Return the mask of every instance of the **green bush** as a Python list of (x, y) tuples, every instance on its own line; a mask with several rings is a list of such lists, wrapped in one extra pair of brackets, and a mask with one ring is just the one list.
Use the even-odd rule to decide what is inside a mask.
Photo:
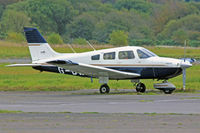
[(148, 45), (153, 46), (151, 45), (156, 45), (154, 41), (153, 40), (145, 39), (134, 39), (129, 41), (129, 45), (133, 46), (137, 46)]
[(1, 19), (1, 29), (2, 31), (7, 33), (10, 32), (15, 32), (19, 33), (23, 32), (23, 27), (30, 25), (30, 20), (31, 20), (24, 12), (20, 12), (13, 10), (5, 10)]
[(138, 46), (147, 45), (148, 46), (159, 45), (174, 46), (179, 46), (184, 45), (176, 41), (172, 40), (157, 40), (143, 39), (132, 39), (134, 40), (130, 40), (129, 43), (130, 46)]
[(77, 38), (73, 40), (73, 44), (75, 44), (86, 45), (87, 44), (87, 40), (83, 38)]
[(25, 38), (23, 34), (21, 33), (11, 32), (9, 33), (8, 34), (6, 40), (18, 43), (26, 41), (25, 40)]
[(190, 42), (189, 40), (188, 46), (196, 47), (200, 47), (200, 41), (192, 40)]
[(7, 34), (5, 32), (1, 32), (0, 30), (0, 40), (5, 40), (7, 38)]
[(53, 33), (49, 35), (47, 39), (47, 41), (51, 44), (63, 44), (63, 41), (60, 35), (55, 33)]
[(127, 35), (124, 31), (118, 30), (117, 31), (113, 31), (110, 35), (110, 43), (113, 45), (121, 46), (126, 45), (128, 45), (128, 33)]
[(159, 43), (155, 45), (160, 45), (173, 46), (182, 45), (178, 42), (173, 40), (162, 40), (157, 42), (159, 42)]

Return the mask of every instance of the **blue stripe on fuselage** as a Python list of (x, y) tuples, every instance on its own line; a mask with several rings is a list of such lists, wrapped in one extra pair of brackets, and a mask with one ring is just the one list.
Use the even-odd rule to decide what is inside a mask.
[(159, 67), (161, 68), (157, 67), (106, 67), (108, 68), (120, 71), (133, 73), (137, 73), (141, 75), (139, 78), (142, 79), (168, 79), (174, 77), (175, 77), (181, 74), (182, 70), (181, 68), (165, 68)]
[[(141, 75), (138, 79), (167, 79), (175, 77), (181, 74), (182, 73), (182, 69), (180, 68), (167, 68), (151, 67), (153, 68), (147, 67), (106, 67), (108, 68), (120, 71), (133, 73), (137, 73)], [(38, 67), (33, 67), (34, 69), (42, 71), (45, 71), (59, 73), (71, 75), (85, 77), (91, 77), (89, 76), (72, 72), (66, 70), (62, 68), (59, 68), (55, 66), (40, 66)], [(120, 80), (120, 77), (119, 78)]]

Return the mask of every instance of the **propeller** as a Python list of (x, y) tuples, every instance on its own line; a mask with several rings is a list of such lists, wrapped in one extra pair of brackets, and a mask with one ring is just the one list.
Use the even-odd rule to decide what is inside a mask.
[(183, 89), (185, 92), (186, 86), (186, 68), (182, 68), (183, 72)]
[(186, 88), (186, 68), (187, 68), (191, 67), (193, 62), (195, 62), (195, 60), (194, 59), (186, 58), (186, 50), (187, 40), (185, 40), (184, 47), (184, 58), (181, 59), (184, 61), (181, 62), (181, 66), (183, 74), (183, 88), (184, 92)]
[(188, 68), (192, 66), (192, 65), (188, 60), (184, 59), (181, 63), (181, 66), (183, 74), (183, 90), (187, 89), (186, 88), (186, 68)]
[[(186, 86), (186, 68), (184, 67), (182, 68), (183, 72), (183, 89), (185, 92)], [(185, 40), (184, 45), (184, 63), (186, 59), (186, 50), (187, 40)]]

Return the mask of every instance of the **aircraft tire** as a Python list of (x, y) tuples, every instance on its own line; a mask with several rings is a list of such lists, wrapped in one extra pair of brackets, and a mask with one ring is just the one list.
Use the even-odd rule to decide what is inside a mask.
[(164, 90), (162, 91), (166, 94), (172, 94), (174, 92), (171, 90)]
[(105, 94), (110, 92), (110, 89), (108, 85), (107, 84), (103, 84), (103, 86), (102, 84), (99, 90), (101, 94)]
[(138, 83), (136, 87), (136, 91), (139, 92), (144, 93), (146, 91), (146, 87), (144, 83)]

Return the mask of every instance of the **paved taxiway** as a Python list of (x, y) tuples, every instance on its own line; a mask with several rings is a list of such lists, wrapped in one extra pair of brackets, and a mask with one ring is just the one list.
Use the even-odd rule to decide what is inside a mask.
[[(0, 110), (12, 110), (25, 111), (22, 113), (0, 113), (0, 133), (55, 133), (103, 133), (131, 133), (135, 132), (144, 133), (162, 133), (166, 132), (175, 133), (200, 133), (200, 94), (181, 94), (165, 95), (161, 93), (158, 95), (118, 95), (127, 93), (123, 92), (120, 93), (116, 92), (115, 95), (95, 95), (99, 90), (81, 90), (83, 91), (67, 92), (0, 92)], [(125, 90), (129, 92), (134, 90)], [(167, 113), (165, 114), (157, 114), (159, 113)], [(32, 113), (25, 113), (30, 112)], [(58, 113), (51, 113), (56, 112)]]
[[(180, 94), (166, 95), (162, 94), (156, 95), (94, 95), (82, 94), (71, 92), (0, 92), (0, 110), (16, 110), (26, 112), (72, 112), (77, 113), (88, 112), (111, 113), (154, 113), (152, 112), (159, 113), (168, 113), (189, 114), (200, 114), (200, 94)], [(88, 94), (94, 94), (92, 92)], [(99, 90), (94, 90), (97, 92)]]
[(199, 122), (200, 115), (179, 115), (175, 114), (171, 115), (151, 114), (94, 114), (80, 113), (82, 114), (76, 113), (21, 113), (17, 114), (0, 114), (0, 133), (199, 133), (200, 131), (200, 120)]

